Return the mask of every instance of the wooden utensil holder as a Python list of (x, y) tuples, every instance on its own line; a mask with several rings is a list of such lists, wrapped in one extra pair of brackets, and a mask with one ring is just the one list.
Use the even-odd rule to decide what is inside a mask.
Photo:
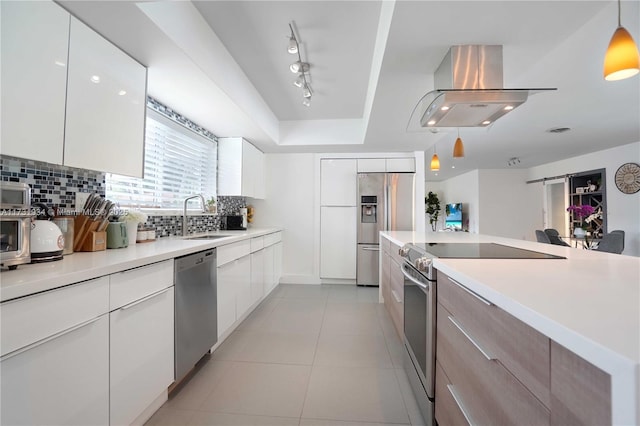
[(102, 231), (90, 231), (85, 238), (77, 251), (92, 252), (106, 250), (107, 236), (106, 232)]

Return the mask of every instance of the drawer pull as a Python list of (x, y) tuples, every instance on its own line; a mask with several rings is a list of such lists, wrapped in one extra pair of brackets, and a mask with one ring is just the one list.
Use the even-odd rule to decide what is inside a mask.
[(481, 296), (470, 290), (461, 284), (454, 280), (449, 277), (447, 277), (450, 281), (472, 296), (479, 300), (488, 306), (493, 306), (493, 303), (490, 302)]
[(397, 303), (402, 303), (402, 301), (398, 296), (395, 290), (391, 290), (391, 292)]
[(465, 419), (470, 426), (474, 425), (467, 411), (464, 407), (460, 399), (457, 394), (453, 388), (453, 385), (448, 384), (447, 387), (450, 393), (459, 409), (462, 413)]
[(449, 316), (447, 317), (471, 343), (476, 347), (488, 361), (492, 361), (496, 359), (491, 356), (477, 343), (474, 340), (463, 328), (453, 317)]
[(81, 323), (59, 332), (35, 342), (28, 345), (19, 349), (13, 351), (6, 354), (0, 358), (0, 362), (3, 362), (13, 357), (30, 350), (42, 345), (50, 341), (58, 338), (90, 324), (97, 321), (103, 317), (99, 316)]
[(362, 250), (367, 251), (379, 251), (379, 247), (363, 247)]
[(170, 290), (171, 286), (167, 288), (159, 291), (145, 297), (129, 304), (118, 309), (122, 311), (129, 309), (146, 301), (156, 296), (166, 292)]

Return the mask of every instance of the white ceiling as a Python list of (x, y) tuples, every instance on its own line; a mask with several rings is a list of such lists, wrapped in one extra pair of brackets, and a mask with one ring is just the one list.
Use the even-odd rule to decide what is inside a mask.
[[(614, 83), (602, 80), (602, 57), (617, 23), (616, 3), (612, 1), (448, 1), (198, 1), (194, 2), (60, 1), (65, 8), (149, 67), (149, 94), (221, 136), (244, 136), (266, 152), (382, 152), (425, 150), (429, 158), (435, 145), (443, 166), (439, 174), (426, 173), (429, 180), (440, 180), (477, 168), (506, 168), (509, 157), (520, 157), (521, 163), (515, 167), (529, 167), (640, 140), (640, 76)], [(465, 143), (466, 157), (453, 162), (451, 152), (456, 135), (455, 129), (441, 129), (440, 133), (406, 131), (408, 119), (419, 98), (433, 88), (433, 73), (450, 46), (457, 44), (503, 44), (505, 88), (556, 87), (558, 91), (534, 95), (524, 104), (486, 129), (466, 128), (460, 132)], [(286, 53), (289, 21), (295, 21), (302, 44), (303, 59), (310, 61), (314, 96), (310, 108), (302, 106), (300, 90), (291, 84), (295, 76), (287, 69), (295, 57)], [(640, 42), (640, 0), (622, 1), (622, 23)], [(570, 127), (572, 131), (561, 134), (546, 133), (552, 127)]]

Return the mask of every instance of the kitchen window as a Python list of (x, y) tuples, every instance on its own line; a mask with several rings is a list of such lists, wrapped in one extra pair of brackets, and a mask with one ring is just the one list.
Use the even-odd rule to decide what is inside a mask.
[(196, 194), (202, 194), (208, 199), (216, 196), (217, 156), (217, 142), (200, 134), (165, 116), (147, 107), (145, 142), (144, 178), (142, 179), (112, 174), (106, 174), (106, 197), (122, 207), (163, 210), (182, 210), (184, 197)]

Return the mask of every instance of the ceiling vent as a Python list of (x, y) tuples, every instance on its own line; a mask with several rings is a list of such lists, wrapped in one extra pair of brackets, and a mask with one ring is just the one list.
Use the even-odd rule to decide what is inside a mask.
[(571, 130), (571, 128), (565, 127), (555, 127), (557, 128), (552, 128), (547, 130), (547, 132), (557, 134), (566, 132)]
[(526, 89), (503, 89), (502, 45), (463, 45), (451, 47), (440, 65), (434, 74), (434, 82), (436, 89), (424, 95), (415, 107), (409, 122), (408, 128), (424, 127), (428, 128), (445, 127), (486, 127), (525, 102), (530, 95), (544, 91), (557, 90), (552, 88)]

